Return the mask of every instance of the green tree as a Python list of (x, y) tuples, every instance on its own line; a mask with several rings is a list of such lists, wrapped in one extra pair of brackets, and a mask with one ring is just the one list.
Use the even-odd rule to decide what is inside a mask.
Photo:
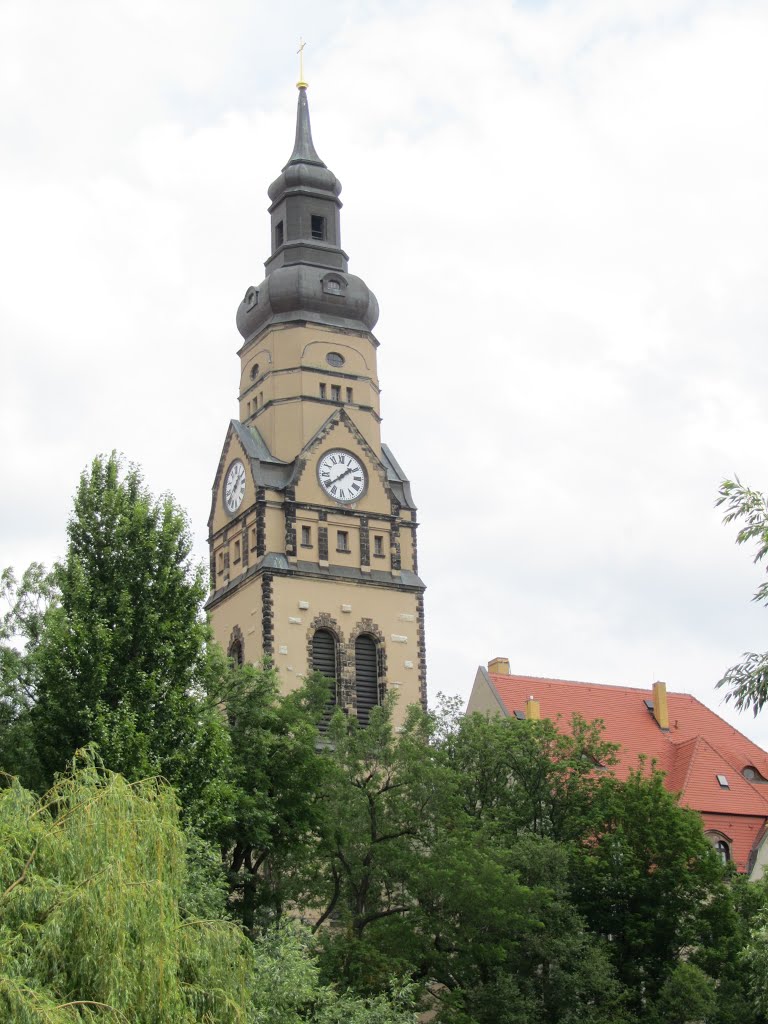
[(679, 806), (674, 795), (666, 790), (662, 773), (640, 767), (624, 781), (608, 777), (595, 795), (593, 826), (574, 850), (571, 873), (571, 890), (575, 904), (595, 934), (605, 937), (621, 981), (634, 993), (634, 1006), (639, 1010), (647, 997), (654, 998), (685, 948), (695, 947), (701, 931), (701, 914), (721, 884), (724, 869), (704, 834), (698, 813)]
[(579, 819), (585, 809), (574, 774), (588, 793), (594, 782), (582, 752), (600, 732), (577, 727), (577, 737), (561, 744), (549, 724), (460, 718), (450, 710), (436, 718), (410, 708), (402, 732), (393, 733), (389, 703), (374, 714), (366, 731), (338, 715), (333, 720), (325, 755), (331, 769), (321, 798), (326, 820), (316, 848), (319, 922), (333, 922), (323, 931), (322, 975), (366, 996), (383, 991), (391, 974), (411, 977), (446, 1024), (586, 1021), (613, 1024), (624, 1020), (622, 991), (603, 940), (593, 937), (569, 899), (567, 847), (548, 834), (554, 821), (566, 829), (565, 803), (572, 798)]
[(11, 568), (4, 569), (0, 575), (0, 716), (0, 771), (22, 776), (27, 784), (36, 785), (41, 781), (40, 765), (31, 731), (30, 711), (36, 698), (37, 686), (35, 655), (42, 635), (46, 610), (55, 598), (55, 590), (51, 578), (40, 563), (32, 563), (18, 581)]
[(762, 1024), (763, 1018), (750, 995), (750, 986), (753, 980), (745, 954), (753, 933), (759, 926), (768, 905), (768, 880), (754, 882), (732, 870), (699, 910), (697, 945), (689, 951), (690, 961), (700, 968), (711, 978), (716, 979), (717, 1011), (710, 1016), (714, 1024)]
[[(768, 498), (763, 494), (745, 487), (736, 476), (733, 480), (724, 480), (720, 487), (717, 505), (724, 506), (726, 510), (723, 521), (728, 524), (735, 521), (742, 522), (736, 540), (739, 545), (753, 541), (758, 545), (753, 561), (757, 563), (763, 561), (768, 553)], [(758, 653), (746, 652), (742, 661), (728, 669), (716, 686), (727, 688), (726, 701), (732, 700), (739, 711), (750, 707), (755, 715), (759, 713), (768, 699), (768, 652)], [(768, 605), (768, 581), (761, 583), (752, 600)]]
[(601, 775), (595, 772), (596, 766), (607, 767), (615, 763), (616, 745), (603, 741), (601, 722), (588, 723), (574, 715), (569, 732), (562, 732), (551, 720), (531, 721), (474, 715), (458, 719), (452, 709), (447, 709), (453, 725), (445, 729), (441, 748), (458, 784), (464, 812), (480, 826), (497, 830), (503, 835), (516, 835), (523, 832), (564, 840), (582, 834), (596, 792), (602, 783)]
[(658, 997), (648, 1016), (654, 1024), (709, 1024), (715, 1019), (717, 1003), (716, 987), (714, 981), (696, 965), (684, 961), (675, 965), (662, 986)]
[(93, 1019), (141, 1024), (184, 1024), (198, 1021), (237, 1022), (250, 1020), (252, 997), (252, 948), (233, 923), (195, 920), (181, 913), (187, 884), (184, 834), (180, 828), (174, 791), (156, 781), (128, 783), (120, 776), (98, 769), (90, 758), (75, 774), (63, 776), (41, 800), (15, 783), (0, 794), (0, 1018), (22, 1024), (29, 1022), (66, 1022)]
[(36, 655), (37, 688), (31, 718), (35, 742), (47, 779), (63, 768), (76, 749), (95, 742), (106, 765), (132, 779), (160, 774), (176, 785), (187, 817), (212, 834), (229, 815), (229, 785), (226, 781), (228, 746), (225, 723), (217, 705), (228, 670), (223, 655), (214, 643), (200, 608), (205, 595), (204, 571), (190, 562), (191, 540), (186, 518), (168, 495), (155, 500), (145, 487), (139, 469), (125, 466), (116, 455), (96, 459), (82, 475), (69, 522), (67, 556), (52, 573), (60, 601), (48, 611)]
[(415, 1024), (410, 989), (395, 985), (390, 993), (364, 1000), (320, 984), (317, 965), (308, 934), (293, 926), (279, 928), (250, 943), (237, 925), (220, 917), (199, 917), (198, 910), (217, 903), (217, 881), (208, 872), (190, 871), (188, 840), (179, 820), (174, 790), (156, 779), (129, 784), (123, 777), (98, 767), (90, 753), (79, 757), (79, 769), (60, 777), (53, 789), (40, 799), (15, 782), (0, 793), (0, 1019), (19, 1024), (73, 1024), (89, 1020), (118, 1024), (368, 1024)]
[(230, 777), (234, 795), (232, 815), (219, 837), (225, 852), (231, 894), (230, 905), (251, 935), (281, 916), (286, 900), (294, 904), (303, 889), (305, 874), (314, 857), (322, 820), (321, 803), (329, 763), (317, 754), (318, 725), (328, 693), (328, 681), (314, 673), (301, 687), (286, 696), (280, 696), (278, 675), (273, 667), (245, 665), (231, 674), (225, 699), (231, 742)]
[(318, 853), (323, 860), (310, 878), (307, 894), (321, 912), (317, 926), (332, 915), (356, 941), (376, 922), (410, 912), (414, 904), (406, 883), (426, 848), (431, 845), (437, 804), (447, 797), (446, 787), (440, 785), (439, 771), (429, 741), (431, 721), (416, 705), (408, 709), (405, 724), (396, 735), (391, 721), (395, 695), (391, 694), (383, 706), (373, 709), (368, 727), (364, 729), (337, 710), (331, 721), (320, 759), (324, 764), (324, 783), (319, 795), (321, 819)]

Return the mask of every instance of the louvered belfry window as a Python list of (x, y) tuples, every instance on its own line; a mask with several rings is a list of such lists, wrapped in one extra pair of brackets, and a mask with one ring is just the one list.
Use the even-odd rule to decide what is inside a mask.
[(336, 637), (327, 629), (318, 629), (314, 634), (312, 642), (312, 670), (319, 672), (331, 681), (328, 702), (326, 706), (321, 724), (321, 730), (326, 728), (337, 702), (336, 690), (337, 686), (337, 670)]
[(359, 724), (364, 727), (368, 725), (371, 709), (379, 704), (377, 645), (369, 635), (363, 634), (356, 639), (355, 646), (355, 672), (357, 707), (357, 716)]

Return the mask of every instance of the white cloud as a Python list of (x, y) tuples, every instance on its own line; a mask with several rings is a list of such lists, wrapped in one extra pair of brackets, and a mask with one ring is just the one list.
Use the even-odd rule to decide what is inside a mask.
[[(0, 217), (2, 244), (0, 420), (3, 436), (0, 563), (61, 554), (68, 503), (80, 470), (96, 452), (117, 447), (142, 464), (153, 489), (169, 488), (190, 511), (202, 556), (212, 476), (237, 387), (235, 308), (248, 283), (260, 281), (267, 240), (266, 189), (291, 151), (297, 36), (304, 33), (316, 148), (344, 183), (343, 244), (379, 298), (384, 435), (411, 476), (422, 518), (421, 565), (426, 582), (431, 688), (467, 692), (477, 663), (507, 653), (515, 670), (643, 685), (658, 675), (714, 704), (713, 682), (745, 647), (765, 648), (765, 612), (748, 603), (760, 577), (712, 508), (719, 478), (733, 472), (765, 489), (768, 201), (765, 193), (768, 14), (759, 2), (596, 2), (533, 4), (300, 4), (290, 9), (231, 0), (221, 3), (25, 3), (11, 0), (0, 9)], [(740, 723), (767, 743), (768, 725)]]

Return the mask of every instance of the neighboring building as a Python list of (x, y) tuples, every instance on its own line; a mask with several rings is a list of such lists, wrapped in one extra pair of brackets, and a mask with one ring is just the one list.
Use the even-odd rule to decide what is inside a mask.
[(371, 333), (378, 317), (378, 302), (363, 280), (347, 272), (347, 256), (340, 243), (340, 182), (316, 154), (311, 134), (306, 84), (300, 81), (295, 143), (290, 159), (270, 188), (271, 247), (264, 282), (248, 288), (236, 314), (240, 334), (239, 419), (230, 421), (214, 482), (209, 528), (211, 595), (207, 604), (216, 638), (233, 659), (258, 663), (266, 655), (277, 665), (284, 690), (291, 690), (314, 668), (335, 680), (331, 699), (366, 724), (370, 710), (392, 688), (399, 690), (398, 721), (409, 703), (427, 704), (422, 582), (417, 573), (417, 516), (407, 477), (381, 439), (376, 337)]
[(567, 730), (574, 713), (589, 721), (600, 719), (605, 725), (604, 739), (620, 745), (618, 764), (613, 768), (618, 777), (625, 777), (643, 755), (665, 773), (667, 789), (680, 794), (680, 804), (701, 812), (705, 831), (725, 861), (731, 859), (740, 872), (747, 872), (755, 879), (762, 876), (768, 857), (768, 844), (765, 840), (768, 817), (768, 755), (690, 694), (667, 692), (664, 682), (656, 682), (651, 690), (514, 675), (510, 675), (508, 659), (497, 658), (478, 669), (467, 711), (521, 718), (551, 718), (561, 730)]

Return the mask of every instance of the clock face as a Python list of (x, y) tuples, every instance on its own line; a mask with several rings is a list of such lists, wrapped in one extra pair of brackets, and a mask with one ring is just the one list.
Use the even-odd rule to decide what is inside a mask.
[(231, 466), (227, 475), (224, 488), (224, 502), (226, 509), (231, 513), (235, 513), (240, 506), (245, 493), (246, 475), (244, 465), (240, 460), (236, 460)]
[(367, 484), (366, 473), (359, 460), (349, 452), (335, 449), (327, 452), (318, 462), (318, 478), (323, 491), (336, 502), (349, 503), (356, 501), (364, 494)]

